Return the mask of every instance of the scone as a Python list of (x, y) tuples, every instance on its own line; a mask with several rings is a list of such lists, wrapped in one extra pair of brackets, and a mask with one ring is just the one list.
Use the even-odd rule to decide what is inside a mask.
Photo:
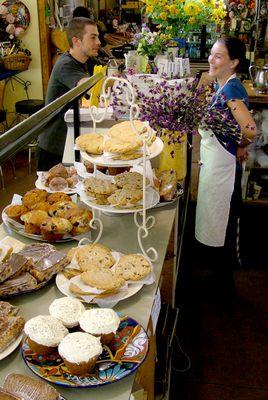
[(142, 151), (138, 151), (140, 150), (136, 151), (132, 151), (121, 154), (118, 153), (118, 154), (112, 156), (112, 159), (115, 160), (127, 161), (131, 160), (135, 160), (142, 157), (143, 156)]
[(31, 234), (35, 234), (40, 235), (40, 225), (49, 218), (47, 212), (40, 210), (34, 210), (22, 215), (20, 219), (24, 222), (25, 228), (25, 232)]
[(48, 195), (46, 191), (47, 190), (38, 189), (34, 189), (30, 191), (29, 191), (23, 196), (22, 200), (22, 204), (26, 207), (30, 209), (32, 209), (32, 206), (35, 206), (35, 204), (42, 201), (46, 201)]
[[(117, 187), (122, 188), (126, 186), (131, 187), (134, 189), (141, 189), (143, 186), (143, 175), (137, 172), (124, 172), (120, 174), (119, 174), (114, 177), (114, 181)], [(146, 185), (148, 185), (150, 181), (148, 180), (150, 179), (146, 178)]]
[(28, 335), (28, 343), (31, 350), (37, 354), (43, 355), (47, 355), (54, 351), (62, 340), (68, 333), (67, 329), (60, 320), (52, 316), (48, 315), (39, 315), (27, 321), (24, 327), (25, 334)]
[(70, 196), (65, 193), (61, 192), (54, 192), (56, 193), (49, 194), (47, 200), (47, 202), (51, 205), (58, 202), (70, 202), (72, 201)]
[(62, 297), (64, 298), (55, 299), (49, 307), (49, 313), (54, 317), (60, 320), (66, 328), (72, 328), (78, 325), (78, 321), (81, 316), (84, 312), (85, 308), (81, 301), (77, 299), (70, 297)]
[(83, 184), (86, 190), (93, 194), (104, 195), (109, 195), (113, 193), (116, 189), (115, 185), (109, 180), (107, 179), (102, 179), (94, 177), (90, 177), (92, 178), (88, 178), (83, 181)]
[(78, 208), (77, 204), (74, 203), (69, 201), (61, 201), (51, 205), (51, 206), (49, 209), (49, 215), (53, 217), (57, 217), (66, 218), (66, 214), (67, 214), (69, 210)]
[(94, 369), (96, 362), (103, 349), (100, 342), (100, 339), (93, 336), (87, 333), (81, 332), (77, 332), (73, 333), (70, 333), (63, 339), (59, 345), (58, 350), (59, 354), (62, 358), (69, 372), (75, 375), (82, 375), (86, 374), (90, 372)]
[(100, 338), (102, 344), (105, 345), (109, 344), (113, 338), (120, 324), (120, 319), (117, 313), (113, 309), (107, 308), (93, 308), (88, 310), (87, 310), (81, 315), (79, 319), (79, 323), (80, 327), (83, 331)]
[(149, 275), (151, 271), (151, 265), (147, 259), (143, 255), (135, 254), (125, 255), (121, 256), (119, 261), (115, 268), (115, 274), (119, 276), (125, 280), (137, 281), (142, 279)]
[(141, 200), (142, 200), (143, 195), (142, 194), (142, 190), (138, 189), (132, 189), (128, 188), (126, 189), (119, 189), (114, 193), (110, 196), (108, 197), (108, 201), (110, 205), (121, 207), (132, 205), (137, 203)]
[(87, 209), (79, 208), (75, 209), (73, 209), (66, 213), (66, 219), (68, 219), (72, 225), (73, 226), (71, 231), (69, 233), (73, 236), (80, 235), (80, 234), (88, 232), (91, 228), (90, 227), (90, 222), (92, 218), (92, 212)]
[(21, 219), (20, 218), (21, 216), (29, 211), (24, 205), (9, 205), (5, 210), (6, 215), (10, 218), (17, 222), (22, 223)]
[(81, 280), (86, 284), (92, 287), (100, 290), (107, 294), (110, 293), (115, 293), (125, 284), (125, 280), (111, 271), (110, 269), (98, 268), (100, 269), (91, 269), (81, 274)]
[(80, 136), (76, 139), (76, 144), (79, 148), (81, 150), (94, 155), (99, 155), (103, 153), (103, 147), (104, 139), (103, 135), (98, 134), (94, 133), (89, 133), (91, 134), (84, 134)]
[(94, 244), (90, 244), (79, 247), (75, 253), (76, 260), (79, 266), (82, 271), (86, 271), (93, 268), (108, 268), (108, 269), (114, 265), (115, 261), (112, 255), (111, 250), (107, 247), (98, 243)]
[(112, 138), (105, 141), (104, 146), (104, 151), (113, 153), (117, 153), (122, 154), (132, 151), (132, 152), (141, 148), (142, 144), (142, 140), (133, 136), (123, 140), (122, 138)]
[(40, 231), (43, 238), (48, 241), (57, 241), (62, 239), (64, 235), (70, 233), (73, 228), (72, 224), (66, 219), (65, 218), (55, 217), (50, 217), (52, 218), (47, 218), (40, 226)]

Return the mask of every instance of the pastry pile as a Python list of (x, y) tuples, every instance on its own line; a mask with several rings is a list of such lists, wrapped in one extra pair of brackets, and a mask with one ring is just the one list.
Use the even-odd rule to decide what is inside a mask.
[(156, 177), (158, 181), (157, 184), (160, 196), (161, 201), (170, 201), (174, 199), (176, 195), (177, 191), (177, 186), (178, 180), (177, 175), (175, 170), (171, 169), (170, 170), (166, 170), (159, 172), (161, 171), (156, 170)]
[[(86, 194), (97, 204), (106, 205), (111, 205), (115, 207), (131, 207), (134, 205), (139, 204), (142, 199), (142, 190), (143, 176), (136, 172), (124, 172), (115, 176), (114, 176), (112, 180), (93, 177), (85, 179), (83, 182), (84, 189)], [(146, 178), (146, 184), (149, 185), (149, 180)]]
[(107, 247), (98, 243), (96, 244), (91, 244), (73, 248), (68, 252), (67, 257), (70, 263), (68, 267), (63, 272), (64, 276), (69, 280), (68, 285), (69, 291), (79, 298), (83, 296), (92, 296), (92, 298), (101, 298), (112, 295), (126, 288), (129, 283), (141, 281), (149, 276), (153, 270), (151, 264), (143, 255), (137, 254), (121, 255), (118, 253), (114, 253)]
[[(92, 155), (101, 155), (105, 153), (110, 155), (112, 159), (125, 161), (128, 160), (133, 160), (142, 157), (142, 148), (143, 142), (141, 135), (147, 132), (147, 127), (142, 121), (134, 120), (133, 123), (138, 132), (133, 130), (130, 121), (124, 121), (113, 126), (106, 135), (97, 134), (95, 133), (83, 134), (76, 139), (76, 144), (80, 150), (84, 151)], [(154, 132), (146, 143), (150, 146), (152, 144), (156, 137)]]
[[(17, 339), (17, 338), (22, 332), (25, 322), (23, 318), (17, 315), (19, 310), (18, 307), (13, 306), (9, 303), (4, 301), (0, 301), (0, 354), (4, 350)], [(0, 393), (0, 399), (1, 397), (1, 391)]]
[(73, 203), (70, 197), (66, 194), (62, 192), (56, 192), (49, 195), (45, 190), (37, 189), (33, 189), (25, 194), (22, 198), (22, 204), (18, 205), (10, 205), (5, 210), (5, 214), (10, 219), (24, 225), (25, 232), (30, 234), (41, 235), (43, 239), (51, 242), (61, 240), (66, 234), (74, 236), (90, 231), (90, 222), (92, 218), (92, 214), (88, 209), (79, 207), (76, 203)]
[(76, 169), (72, 166), (70, 167), (66, 167), (60, 163), (51, 168), (48, 172), (43, 172), (41, 179), (45, 186), (48, 187), (52, 191), (62, 191), (74, 188), (78, 182), (78, 177)]
[(54, 246), (44, 243), (34, 243), (25, 246), (17, 253), (11, 251), (4, 261), (0, 262), (0, 296), (8, 296), (29, 291), (38, 289), (43, 283), (47, 281), (55, 274), (63, 270), (68, 263), (66, 257), (61, 253), (56, 250)]

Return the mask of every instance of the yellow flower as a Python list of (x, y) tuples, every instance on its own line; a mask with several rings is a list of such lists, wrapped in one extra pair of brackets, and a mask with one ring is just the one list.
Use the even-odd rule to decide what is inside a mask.
[(194, 24), (196, 21), (195, 17), (190, 17), (189, 19), (189, 23), (192, 24)]
[(169, 11), (171, 14), (175, 14), (177, 11), (177, 9), (175, 5), (173, 4), (169, 6)]
[(154, 8), (152, 5), (148, 5), (146, 8), (146, 13), (148, 13), (148, 14), (153, 12)]
[(211, 7), (211, 8), (213, 7), (215, 3), (214, 0), (200, 0), (203, 6), (204, 5), (206, 7)]
[(200, 13), (201, 9), (197, 4), (192, 1), (189, 1), (184, 7), (184, 11), (186, 15), (193, 16), (199, 13)]
[(165, 12), (161, 12), (159, 16), (162, 20), (166, 20), (167, 18), (167, 13)]

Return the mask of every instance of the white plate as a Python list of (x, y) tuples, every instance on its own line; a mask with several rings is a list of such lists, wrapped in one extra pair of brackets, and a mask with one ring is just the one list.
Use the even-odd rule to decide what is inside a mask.
[(44, 184), (42, 176), (43, 172), (41, 171), (39, 171), (37, 172), (38, 178), (35, 183), (36, 188), (40, 189), (45, 190), (49, 193), (54, 193), (59, 191), (67, 194), (72, 195), (76, 193), (77, 193), (77, 191), (76, 187), (72, 188), (68, 188), (64, 190), (52, 190)]
[[(78, 189), (78, 192), (80, 196), (80, 200), (92, 208), (94, 208), (107, 213), (118, 214), (133, 213), (137, 212), (142, 211), (142, 204), (137, 205), (133, 205), (133, 208), (115, 208), (114, 206), (110, 205), (99, 205), (94, 203), (85, 193), (83, 189)], [(159, 203), (160, 198), (159, 194), (154, 188), (150, 187), (146, 189), (146, 209), (148, 209), (152, 208), (157, 204)]]
[[(143, 284), (137, 284), (139, 283), (135, 284), (129, 284), (127, 288), (123, 290), (119, 291), (115, 294), (110, 296), (106, 296), (105, 298), (105, 302), (108, 306), (109, 303), (113, 306), (118, 302), (122, 300), (126, 299), (134, 295), (135, 294), (142, 288)], [(56, 277), (56, 284), (61, 293), (62, 293), (67, 296), (76, 298), (75, 294), (68, 290), (68, 280), (62, 273), (58, 273)], [(91, 301), (91, 303), (99, 304), (104, 299), (96, 298)], [(77, 298), (84, 302), (86, 301), (82, 299), (78, 296), (77, 297)]]
[(23, 338), (23, 333), (21, 333), (12, 343), (1, 352), (0, 353), (0, 360), (4, 359), (6, 357), (12, 353), (20, 344)]
[[(5, 213), (5, 209), (4, 209), (1, 216), (2, 218), (3, 223), (10, 229), (20, 235), (34, 240), (45, 242), (48, 242), (40, 235), (30, 234), (25, 232), (24, 227), (24, 225), (18, 226), (20, 225), (18, 222), (14, 221), (8, 217)], [(57, 242), (65, 242), (75, 240), (79, 240), (83, 237), (81, 235), (78, 237), (74, 237), (68, 236), (60, 240), (56, 241)]]
[[(113, 160), (109, 157), (105, 157), (104, 155), (100, 155), (94, 156), (87, 153), (83, 151), (80, 151), (82, 159), (86, 160), (94, 164), (101, 165), (99, 166), (116, 167), (123, 167), (132, 166), (141, 162), (142, 158), (143, 157), (133, 160), (124, 161), (118, 160)], [(157, 137), (156, 138), (156, 139), (151, 146), (148, 147), (148, 151), (149, 153), (147, 157), (148, 160), (156, 157), (162, 152), (164, 145), (161, 139)]]

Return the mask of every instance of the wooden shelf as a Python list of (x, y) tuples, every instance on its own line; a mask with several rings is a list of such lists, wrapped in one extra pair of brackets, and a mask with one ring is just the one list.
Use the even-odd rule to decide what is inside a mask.
[(267, 206), (268, 204), (268, 198), (259, 198), (261, 199), (253, 200), (246, 200), (248, 199), (243, 200), (244, 204), (252, 205), (256, 205)]

